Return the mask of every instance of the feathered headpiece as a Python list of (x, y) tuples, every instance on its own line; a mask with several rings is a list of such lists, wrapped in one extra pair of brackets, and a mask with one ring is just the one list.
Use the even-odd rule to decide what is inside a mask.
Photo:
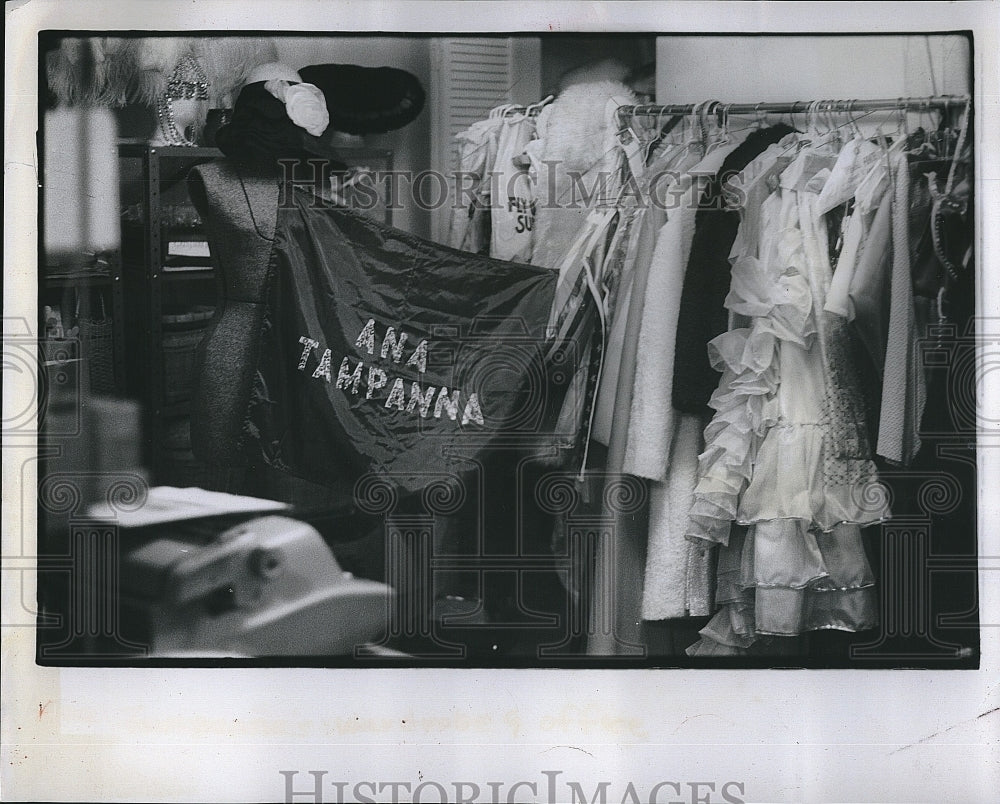
[(228, 108), (232, 107), (235, 93), (245, 84), (252, 71), (260, 65), (279, 61), (277, 47), (272, 39), (255, 37), (211, 37), (193, 40), (193, 54), (203, 69), (209, 81), (211, 106)]
[(246, 80), (251, 71), (259, 65), (277, 60), (277, 49), (271, 38), (234, 36), (230, 37), (150, 37), (140, 38), (118, 37), (68, 37), (61, 40), (58, 46), (47, 54), (46, 67), (49, 87), (59, 103), (65, 105), (87, 104), (120, 107), (132, 101), (152, 106), (164, 95), (175, 69), (185, 58), (192, 57), (204, 73), (209, 87), (210, 106), (230, 106), (233, 94)]
[(46, 69), (49, 88), (61, 105), (98, 105), (112, 107), (123, 107), (129, 100), (129, 85), (135, 76), (139, 40), (109, 37), (65, 38), (46, 57)]

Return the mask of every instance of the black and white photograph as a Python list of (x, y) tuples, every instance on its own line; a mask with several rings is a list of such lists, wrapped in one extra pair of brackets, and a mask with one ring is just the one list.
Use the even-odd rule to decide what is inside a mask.
[(990, 4), (901, 3), (77, 3), (8, 3), (4, 332), (4, 645), (3, 800), (523, 802), (986, 801), (1000, 785), (995, 433), (996, 295), (996, 12)]

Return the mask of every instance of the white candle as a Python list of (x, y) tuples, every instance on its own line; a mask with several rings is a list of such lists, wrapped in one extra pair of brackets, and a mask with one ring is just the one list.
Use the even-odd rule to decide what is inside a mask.
[(57, 109), (47, 113), (45, 119), (44, 228), (45, 246), (49, 261), (75, 260), (85, 253), (116, 250), (120, 243), (119, 182), (116, 121), (111, 111), (103, 108), (74, 107)]

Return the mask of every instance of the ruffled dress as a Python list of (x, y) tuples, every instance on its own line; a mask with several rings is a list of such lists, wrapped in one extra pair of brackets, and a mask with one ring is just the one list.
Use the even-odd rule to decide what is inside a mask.
[[(861, 630), (877, 625), (877, 604), (873, 574), (862, 547), (860, 527), (888, 518), (887, 498), (878, 482), (866, 434), (864, 407), (840, 318), (822, 310), (831, 275), (826, 228), (815, 204), (833, 161), (821, 148), (804, 148), (790, 164), (786, 154), (797, 146), (794, 135), (766, 151), (740, 175), (748, 202), (757, 194), (767, 197), (744, 216), (732, 253), (732, 284), (726, 303), (734, 327), (709, 343), (710, 361), (723, 376), (709, 404), (715, 413), (705, 432), (706, 449), (699, 457), (698, 480), (689, 517), (687, 538), (721, 545), (717, 575), (717, 613), (701, 633), (702, 639), (687, 650), (690, 655), (744, 654), (761, 636), (791, 636), (818, 629)], [(770, 173), (766, 188), (757, 179)]]

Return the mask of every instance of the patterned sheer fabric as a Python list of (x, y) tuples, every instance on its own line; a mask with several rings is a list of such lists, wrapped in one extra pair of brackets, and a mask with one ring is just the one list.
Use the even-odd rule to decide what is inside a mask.
[[(876, 625), (874, 577), (862, 547), (860, 527), (889, 517), (885, 496), (880, 494), (867, 436), (864, 406), (842, 328), (844, 321), (823, 311), (832, 274), (825, 226), (816, 205), (836, 156), (822, 144), (799, 148), (797, 138), (791, 135), (749, 166), (740, 179), (748, 186), (767, 188), (766, 197), (741, 229), (732, 253), (732, 286), (725, 303), (734, 321), (748, 323), (716, 337), (709, 346), (712, 363), (723, 375), (709, 406), (716, 412), (706, 430), (688, 533), (691, 539), (720, 543), (717, 601), (722, 607), (688, 652), (693, 655), (741, 654), (763, 635), (790, 636), (817, 629), (861, 630)], [(756, 177), (770, 173), (781, 180), (754, 184)], [(779, 171), (781, 158), (797, 150), (795, 158)]]

